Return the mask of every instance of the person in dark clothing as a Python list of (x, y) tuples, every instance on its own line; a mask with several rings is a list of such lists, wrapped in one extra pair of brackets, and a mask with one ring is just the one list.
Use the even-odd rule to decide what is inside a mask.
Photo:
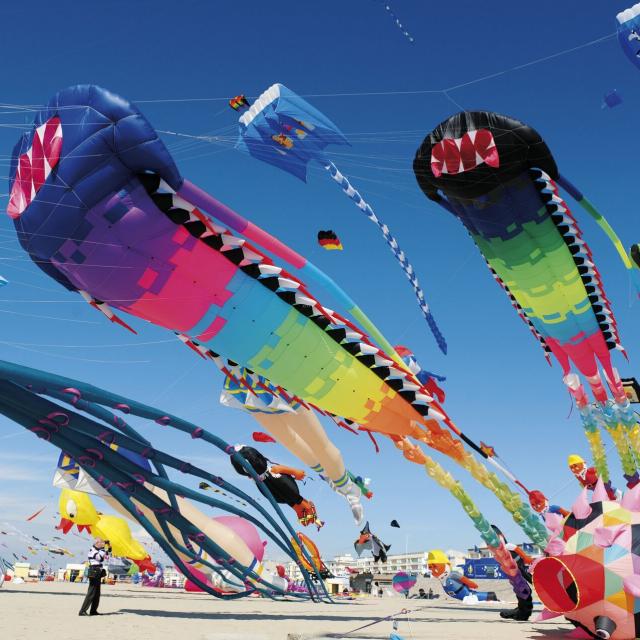
[(102, 565), (107, 561), (110, 552), (110, 548), (107, 541), (97, 538), (92, 547), (88, 553), (89, 570), (88, 575), (89, 587), (78, 616), (99, 615), (98, 608), (100, 600), (101, 584), (102, 579), (105, 573)]
[[(532, 560), (525, 552), (516, 545), (508, 543), (504, 535), (497, 526), (491, 525), (493, 529), (510, 553), (524, 579), (530, 584), (532, 584), (532, 577), (528, 567), (531, 564)], [(500, 611), (500, 617), (506, 619), (510, 619), (518, 621), (527, 621), (530, 617), (533, 610), (533, 600), (531, 592), (525, 600), (517, 596), (517, 607), (513, 609)]]
[[(277, 503), (289, 505), (296, 513), (299, 522), (304, 526), (314, 524), (319, 529), (323, 526), (323, 522), (318, 518), (314, 503), (301, 496), (297, 482), (304, 479), (305, 475), (303, 471), (280, 465), (275, 465), (252, 446), (237, 445), (236, 452), (240, 455), (252, 466), (258, 477), (269, 490)], [(249, 475), (242, 465), (232, 458), (231, 463), (237, 473), (248, 477)]]

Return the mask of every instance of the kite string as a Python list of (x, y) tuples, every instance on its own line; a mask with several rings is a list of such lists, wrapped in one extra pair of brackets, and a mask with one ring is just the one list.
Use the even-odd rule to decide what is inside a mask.
[[(461, 83), (438, 89), (424, 89), (397, 91), (373, 91), (299, 94), (303, 98), (342, 97), (363, 97), (401, 95), (442, 94), (462, 88), (504, 75), (508, 73), (530, 67), (609, 40), (614, 38), (618, 35), (614, 32), (557, 52), (517, 65)], [(229, 97), (214, 97), (212, 98), (179, 98), (135, 100), (136, 104), (153, 103), (198, 102), (206, 102), (227, 101)], [(246, 96), (252, 100), (260, 96)]]
[[(609, 40), (614, 38), (618, 35), (614, 32), (588, 41), (572, 47), (517, 65), (461, 83), (438, 89), (422, 89), (398, 91), (370, 91), (299, 94), (303, 98), (344, 97), (362, 97), (404, 95), (442, 94), (495, 78), (508, 73), (530, 67)], [(136, 104), (198, 102), (228, 102), (228, 96), (223, 97), (169, 98), (141, 99), (134, 100)], [(1, 104), (0, 108), (8, 107), (30, 111), (40, 109), (46, 106), (42, 104), (22, 105), (9, 105)], [(260, 97), (256, 95), (247, 97), (253, 99)]]
[[(340, 638), (344, 638), (353, 633), (357, 632), (385, 621), (392, 620), (397, 616), (406, 615), (412, 611), (406, 609), (402, 609), (400, 612), (381, 618), (376, 619), (372, 622), (342, 634), (336, 636), (334, 637)], [(413, 611), (418, 611), (425, 608), (424, 606), (423, 608), (414, 610)]]

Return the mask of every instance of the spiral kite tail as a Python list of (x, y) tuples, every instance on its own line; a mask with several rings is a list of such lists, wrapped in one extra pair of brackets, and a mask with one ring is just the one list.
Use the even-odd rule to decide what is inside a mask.
[(438, 327), (428, 305), (414, 269), (412, 265), (387, 226), (376, 215), (371, 207), (332, 162), (328, 161), (325, 168), (331, 176), (341, 187), (343, 191), (368, 218), (378, 227), (409, 281), (417, 298), (419, 306), (440, 349), (443, 353), (447, 354), (447, 344), (445, 339)]
[(474, 526), (509, 580), (517, 597), (525, 599), (531, 595), (530, 588), (522, 576), (515, 562), (492, 527), (463, 488), (459, 481), (455, 480), (438, 462), (425, 455), (424, 467), (428, 475), (432, 478), (442, 487), (448, 490), (453, 497), (459, 502), (471, 520)]

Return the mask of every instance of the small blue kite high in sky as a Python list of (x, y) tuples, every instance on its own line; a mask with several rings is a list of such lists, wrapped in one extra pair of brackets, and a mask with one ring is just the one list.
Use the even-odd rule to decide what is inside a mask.
[(237, 147), (252, 156), (286, 171), (306, 182), (308, 163), (314, 160), (324, 167), (352, 201), (380, 230), (413, 287), (421, 310), (442, 352), (447, 353), (447, 344), (433, 317), (412, 265), (387, 226), (377, 216), (371, 207), (325, 154), (325, 149), (329, 144), (348, 145), (347, 139), (332, 121), (302, 98), (281, 84), (273, 84), (251, 105), (243, 94), (230, 100), (230, 106), (240, 113)]

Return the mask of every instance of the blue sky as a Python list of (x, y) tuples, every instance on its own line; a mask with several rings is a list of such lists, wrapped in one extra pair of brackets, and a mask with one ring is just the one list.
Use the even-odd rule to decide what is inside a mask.
[[(535, 9), (511, 1), (438, 3), (395, 0), (392, 6), (416, 40), (410, 45), (379, 2), (372, 0), (260, 3), (128, 0), (95, 3), (61, 0), (54, 5), (39, 1), (9, 4), (3, 11), (3, 101), (12, 104), (41, 104), (59, 89), (78, 83), (98, 83), (137, 102), (157, 129), (184, 134), (220, 136), (216, 145), (165, 133), (183, 174), (311, 259), (343, 285), (394, 342), (411, 345), (426, 368), (447, 375), (447, 410), (470, 436), (490, 442), (522, 480), (568, 506), (577, 492), (565, 463), (568, 452), (588, 453), (557, 364), (552, 368), (490, 274), (461, 224), (422, 197), (411, 172), (412, 155), (426, 133), (459, 108), (496, 110), (530, 123), (545, 137), (561, 169), (602, 208), (627, 245), (638, 240), (634, 137), (640, 96), (640, 77), (613, 37), (559, 56), (554, 55), (615, 33), (615, 15), (627, 2), (594, 3), (537, 1)], [(4, 326), (1, 357), (84, 380), (166, 409), (210, 429), (232, 443), (247, 442), (255, 425), (249, 417), (218, 405), (221, 376), (161, 329), (127, 318), (140, 331), (137, 337), (106, 321), (79, 298), (56, 286), (33, 266), (17, 244), (10, 219), (0, 217), (0, 272), (12, 282), (0, 292), (0, 314)], [(276, 81), (305, 96), (339, 125), (352, 143), (331, 156), (394, 231), (415, 266), (432, 309), (449, 343), (449, 356), (440, 355), (414, 301), (412, 292), (377, 231), (319, 169), (312, 170), (308, 184), (232, 150), (236, 118), (225, 102), (238, 93), (255, 96)], [(460, 507), (416, 466), (403, 461), (389, 445), (376, 457), (366, 436), (355, 437), (327, 425), (352, 470), (373, 479), (374, 499), (365, 506), (375, 531), (396, 550), (470, 546), (480, 541)], [(0, 418), (0, 517), (35, 535), (50, 533), (56, 495), (50, 483), (57, 452)], [(591, 220), (574, 207), (602, 273), (631, 362), (614, 356), (622, 375), (632, 374), (638, 358), (638, 303), (632, 300), (627, 277), (612, 247)], [(316, 480), (304, 488), (329, 524), (314, 538), (326, 555), (349, 550), (356, 533), (346, 504)], [(228, 463), (202, 444), (155, 427), (141, 426), (154, 443), (233, 478)], [(512, 537), (522, 537), (492, 496), (446, 459), (486, 515)], [(0, 117), (0, 156), (6, 177), (11, 149), (28, 117), (7, 109)], [(341, 253), (321, 251), (314, 239), (319, 228), (336, 229), (346, 249)], [(625, 102), (614, 110), (601, 110), (602, 94), (616, 87)], [(20, 521), (46, 503), (50, 508), (32, 526)], [(280, 447), (267, 448), (271, 459), (295, 463)], [(393, 517), (401, 523), (401, 530), (387, 527)], [(316, 291), (330, 307), (336, 302)], [(233, 479), (251, 491), (247, 480)]]

